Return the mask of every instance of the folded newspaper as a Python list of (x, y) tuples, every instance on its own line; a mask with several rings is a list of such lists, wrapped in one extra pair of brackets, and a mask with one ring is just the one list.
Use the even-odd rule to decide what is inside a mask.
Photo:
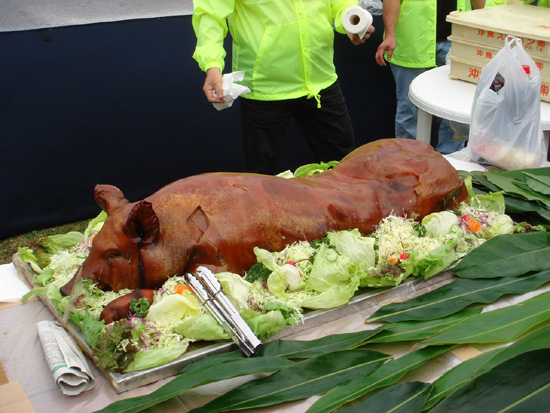
[(55, 382), (61, 391), (66, 395), (72, 396), (77, 395), (94, 387), (95, 381), (84, 355), (72, 338), (58, 322), (52, 321), (42, 321), (37, 323), (37, 329), (44, 353)]

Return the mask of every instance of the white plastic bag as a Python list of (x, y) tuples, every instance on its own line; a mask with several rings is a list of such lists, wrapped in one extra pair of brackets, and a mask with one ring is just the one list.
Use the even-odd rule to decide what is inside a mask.
[(531, 57), (524, 51), (521, 40), (512, 36), (508, 36), (503, 47), (482, 69), (474, 97), (468, 146), (475, 161), (480, 163), (484, 160), (505, 170), (532, 168), (542, 166), (546, 158), (545, 148), (540, 119), (540, 96), (541, 74)]

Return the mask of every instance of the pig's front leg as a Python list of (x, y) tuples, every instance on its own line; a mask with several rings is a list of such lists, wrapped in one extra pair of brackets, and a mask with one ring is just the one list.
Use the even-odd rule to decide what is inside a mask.
[(137, 302), (142, 298), (147, 299), (151, 305), (152, 304), (155, 290), (151, 289), (139, 289), (127, 294), (112, 301), (104, 307), (100, 315), (101, 320), (105, 321), (105, 324), (109, 324), (115, 321), (126, 318), (130, 315), (130, 303), (132, 299), (136, 299)]

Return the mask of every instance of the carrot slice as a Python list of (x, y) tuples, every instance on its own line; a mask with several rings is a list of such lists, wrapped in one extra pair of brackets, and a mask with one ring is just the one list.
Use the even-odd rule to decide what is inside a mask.
[(193, 292), (191, 287), (189, 285), (177, 284), (173, 289), (176, 294), (181, 294), (185, 291), (188, 291)]
[(469, 229), (474, 233), (476, 233), (482, 229), (481, 223), (478, 220), (467, 215), (466, 214), (463, 218), (466, 223), (467, 224)]

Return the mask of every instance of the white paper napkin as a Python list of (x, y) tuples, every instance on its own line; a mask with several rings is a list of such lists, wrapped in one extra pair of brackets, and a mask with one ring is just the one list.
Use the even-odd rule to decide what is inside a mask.
[(0, 265), (0, 302), (18, 302), (30, 289), (18, 278), (16, 269), (12, 262), (9, 264), (4, 264)]
[[(223, 75), (223, 83), (224, 103), (213, 103), (214, 107), (219, 111), (232, 106), (233, 102), (243, 93), (250, 93), (250, 89), (237, 83), (243, 80), (245, 71), (236, 71), (238, 72), (227, 73)], [(217, 96), (214, 90), (214, 96), (218, 97)]]

